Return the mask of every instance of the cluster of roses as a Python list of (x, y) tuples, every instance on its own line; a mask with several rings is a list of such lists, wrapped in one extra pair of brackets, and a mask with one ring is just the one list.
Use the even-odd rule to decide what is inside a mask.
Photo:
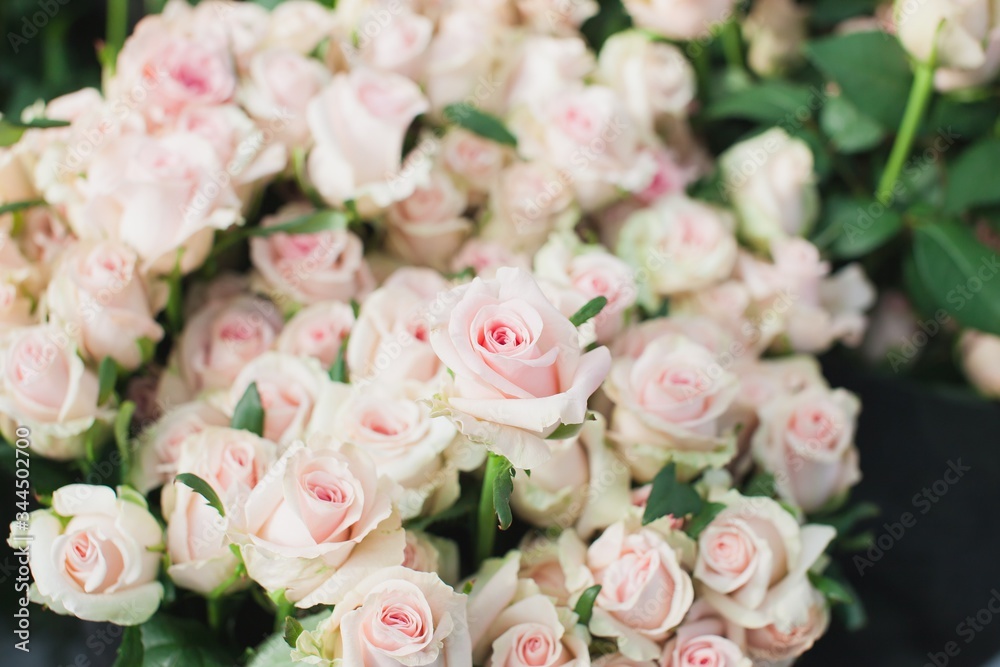
[[(731, 209), (693, 199), (685, 190), (714, 166), (687, 122), (696, 96), (695, 74), (680, 48), (639, 29), (619, 32), (595, 56), (578, 29), (598, 9), (594, 2), (339, 3), (335, 11), (306, 0), (289, 0), (269, 12), (251, 3), (175, 1), (137, 26), (100, 91), (82, 90), (28, 111), (21, 139), (0, 154), (0, 327), (0, 427), (11, 443), (28, 428), (34, 454), (81, 465), (83, 483), (64, 486), (12, 533), (11, 544), (31, 543), (32, 599), (59, 613), (131, 626), (147, 621), (162, 604), (163, 578), (213, 600), (259, 585), (282, 610), (334, 606), (294, 639), (290, 659), (311, 664), (506, 665), (703, 665), (785, 664), (804, 652), (826, 630), (830, 605), (815, 585), (835, 530), (805, 519), (837, 508), (860, 476), (853, 436), (859, 405), (853, 394), (828, 387), (812, 354), (861, 339), (874, 291), (856, 264), (835, 272), (803, 237), (817, 216), (812, 153), (805, 143), (776, 129), (733, 147), (719, 161)], [(471, 562), (471, 548), (423, 531), (455, 507), (465, 485), (500, 462), (515, 517), (536, 528), (505, 558)], [(628, 4), (637, 24), (676, 39), (697, 39), (726, 17), (732, 2)], [(657, 512), (662, 484), (689, 498), (688, 508)], [(754, 469), (767, 473), (765, 488), (752, 495), (738, 491)], [(124, 484), (92, 462), (109, 447)], [(477, 568), (461, 586), (458, 554)], [(249, 270), (239, 269), (240, 241), (249, 240)], [(146, 504), (157, 497), (165, 530)]]

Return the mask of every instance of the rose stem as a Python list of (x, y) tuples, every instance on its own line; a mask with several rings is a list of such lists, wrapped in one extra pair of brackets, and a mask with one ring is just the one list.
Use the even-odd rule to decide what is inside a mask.
[(476, 559), (477, 564), (481, 564), (485, 560), (493, 555), (495, 535), (498, 525), (494, 503), (494, 494), (493, 490), (496, 478), (503, 466), (503, 457), (489, 451), (481, 492), (478, 515), (477, 527), (478, 533)]

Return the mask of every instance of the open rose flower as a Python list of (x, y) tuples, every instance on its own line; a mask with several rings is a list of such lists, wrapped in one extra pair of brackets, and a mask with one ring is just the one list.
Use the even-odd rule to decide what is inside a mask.
[(317, 359), (324, 368), (329, 368), (336, 360), (341, 347), (345, 342), (355, 321), (353, 309), (348, 303), (337, 301), (315, 303), (299, 311), (287, 322), (276, 342), (277, 351), (297, 356), (305, 356)]
[(392, 509), (397, 486), (388, 477), (378, 476), (373, 459), (358, 447), (349, 444), (334, 448), (307, 448), (299, 441), (290, 446), (266, 476), (260, 479), (243, 504), (235, 508), (230, 516), (228, 535), (240, 548), (249, 576), (270, 592), (284, 590), (286, 597), (300, 608), (308, 608), (318, 604), (338, 604), (359, 579), (380, 569), (401, 564), (403, 557), (405, 538), (398, 514)]
[(164, 537), (159, 524), (149, 511), (142, 495), (121, 486), (116, 497), (115, 490), (105, 486), (71, 484), (54, 491), (51, 510), (36, 510), (30, 516), (30, 536), (12, 526), (11, 547), (29, 546), (31, 575), (33, 579), (30, 594), (32, 601), (45, 605), (54, 612), (96, 622), (109, 622), (125, 626), (138, 625), (149, 619), (159, 607), (164, 591), (157, 579)]
[(700, 535), (698, 555), (693, 576), (702, 584), (705, 599), (728, 620), (744, 628), (762, 628), (774, 623), (784, 624), (790, 620), (791, 611), (785, 603), (789, 591), (806, 580), (808, 571), (822, 554), (837, 532), (832, 527), (824, 525), (799, 525), (795, 518), (777, 502), (767, 497), (744, 497), (733, 490), (709, 499), (727, 505)]
[(630, 0), (625, 3), (626, 9), (634, 21), (637, 27), (649, 30), (673, 40), (691, 40), (712, 34), (713, 27), (717, 24), (726, 21), (732, 14), (735, 0)]
[(784, 592), (782, 606), (785, 611), (779, 619), (764, 627), (747, 629), (744, 638), (747, 652), (754, 660), (783, 665), (789, 665), (798, 657), (812, 648), (813, 644), (826, 632), (830, 619), (829, 605), (822, 594), (811, 586), (807, 578), (801, 578)]
[(247, 76), (242, 84), (239, 96), (249, 114), (265, 127), (274, 129), (278, 137), (290, 147), (302, 146), (308, 142), (309, 131), (306, 119), (306, 110), (310, 101), (318, 93), (329, 78), (329, 73), (318, 60), (301, 55), (293, 50), (284, 48), (274, 48), (258, 52), (251, 59)]
[(516, 467), (529, 468), (549, 460), (550, 448), (544, 440), (562, 424), (583, 424), (587, 415), (587, 401), (602, 382), (610, 366), (610, 353), (604, 347), (585, 353), (580, 348), (577, 329), (546, 298), (528, 271), (500, 268), (494, 281), (477, 280), (450, 291), (443, 312), (436, 313), (431, 333), (431, 345), (455, 378), (435, 400), (435, 411), (452, 419), (467, 437), (506, 456)]
[(168, 409), (158, 421), (142, 433), (139, 438), (137, 460), (131, 469), (132, 479), (128, 482), (144, 494), (171, 481), (175, 477), (182, 444), (188, 437), (211, 427), (227, 426), (230, 421), (228, 417), (209, 403), (202, 401), (194, 401)]
[(854, 395), (844, 390), (829, 390), (822, 387), (815, 387), (806, 391), (778, 398), (766, 404), (759, 411), (760, 425), (754, 435), (752, 444), (755, 458), (765, 469), (774, 474), (778, 492), (806, 512), (814, 512), (839, 499), (860, 479), (857, 449), (854, 444), (855, 423), (861, 404)]
[(46, 294), (50, 316), (68, 331), (75, 331), (82, 350), (91, 360), (99, 361), (109, 356), (125, 369), (134, 370), (143, 360), (141, 340), (154, 344), (163, 338), (163, 328), (152, 318), (160, 303), (155, 303), (151, 288), (137, 271), (137, 257), (128, 247), (112, 241), (94, 242), (83, 241), (75, 246), (63, 256)]
[[(167, 522), (167, 547), (170, 558), (169, 577), (179, 585), (206, 595), (224, 583), (239, 564), (229, 547), (224, 519), (200, 494), (189, 487), (180, 483), (164, 487), (162, 498), (163, 512)], [(248, 432), (228, 428), (210, 427), (188, 437), (182, 444), (177, 467), (177, 473), (193, 473), (208, 483), (220, 498), (227, 513), (246, 501), (250, 492), (265, 475), (277, 456), (277, 446)]]
[(295, 660), (326, 667), (342, 665), (379, 665), (385, 667), (472, 667), (471, 645), (466, 617), (466, 596), (457, 593), (434, 574), (418, 572), (402, 567), (389, 567), (356, 583), (316, 629), (299, 635), (293, 654)]
[(974, 387), (986, 397), (995, 398), (1000, 398), (1000, 350), (1000, 337), (968, 329), (960, 338), (959, 347), (964, 372)]
[(660, 667), (752, 667), (752, 661), (745, 656), (738, 645), (725, 636), (725, 625), (722, 620), (714, 618), (702, 618), (689, 620), (679, 627), (674, 636), (666, 643), (660, 663)]
[(428, 182), (417, 187), (409, 197), (394, 204), (389, 210), (387, 220), (387, 247), (396, 255), (409, 262), (435, 267), (444, 267), (462, 244), (471, 231), (473, 223), (462, 216), (467, 206), (467, 197), (447, 173), (441, 170), (431, 171)]

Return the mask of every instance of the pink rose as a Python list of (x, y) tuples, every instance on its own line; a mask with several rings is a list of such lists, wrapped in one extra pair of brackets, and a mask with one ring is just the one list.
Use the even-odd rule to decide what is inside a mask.
[(480, 195), (486, 193), (510, 156), (510, 150), (500, 144), (460, 128), (452, 128), (447, 131), (441, 141), (441, 149), (442, 163), (454, 177), (463, 181), (469, 189)]
[(396, 255), (406, 261), (436, 267), (444, 267), (457, 251), (472, 230), (472, 222), (463, 216), (468, 203), (466, 196), (446, 172), (438, 170), (431, 172), (429, 181), (415, 189), (410, 196), (392, 205), (387, 215), (387, 247)]
[(459, 551), (458, 544), (452, 540), (416, 530), (406, 530), (406, 541), (402, 566), (412, 570), (437, 574), (444, 582), (452, 585), (459, 580)]
[(229, 517), (229, 537), (240, 546), (249, 576), (269, 591), (284, 590), (287, 598), (303, 609), (319, 604), (338, 604), (359, 579), (380, 569), (402, 563), (405, 538), (398, 515), (393, 509), (395, 486), (392, 481), (377, 474), (374, 461), (358, 447), (346, 444), (338, 449), (311, 449), (297, 442), (289, 447), (278, 461)]
[(1000, 342), (1000, 337), (971, 330), (962, 334), (959, 343), (962, 367), (971, 384), (986, 397), (993, 398), (1000, 398)]
[(514, 163), (503, 170), (491, 191), (489, 218), (482, 231), (482, 238), (500, 243), (513, 250), (528, 253), (536, 252), (553, 231), (569, 231), (578, 222), (579, 212), (574, 204), (573, 193), (556, 170), (544, 161)]
[(83, 351), (91, 360), (99, 361), (108, 356), (130, 371), (136, 369), (143, 361), (140, 340), (156, 343), (163, 338), (163, 329), (152, 317), (163, 303), (163, 298), (154, 301), (153, 289), (137, 272), (137, 256), (125, 246), (114, 241), (92, 242), (83, 241), (75, 246), (61, 258), (56, 274), (48, 287), (46, 304), (51, 318), (77, 337)]
[[(333, 229), (307, 234), (276, 233), (251, 240), (251, 261), (265, 287), (265, 291), (277, 301), (289, 300), (295, 303), (309, 304), (323, 301), (336, 300), (345, 302), (364, 298), (375, 284), (370, 269), (363, 255), (364, 249), (360, 238), (345, 229)], [(262, 227), (277, 225), (308, 214), (308, 210), (296, 205), (290, 205), (276, 215), (262, 219)], [(291, 303), (282, 305), (285, 310), (290, 309)]]
[(486, 279), (494, 279), (499, 268), (512, 267), (527, 270), (531, 270), (531, 262), (527, 254), (514, 252), (499, 242), (487, 241), (479, 237), (469, 240), (455, 256), (451, 264), (451, 269), (457, 273), (471, 268), (476, 276)]
[[(421, 13), (416, 13), (407, 7), (393, 6), (397, 8), (390, 21), (372, 34), (360, 31), (358, 56), (363, 64), (378, 70), (395, 72), (416, 80), (421, 80), (427, 53), (434, 30), (434, 21)], [(361, 25), (366, 26), (371, 21), (378, 21), (378, 11), (384, 12), (385, 5), (373, 4), (369, 13), (361, 18)]]
[(176, 355), (180, 377), (191, 396), (204, 390), (227, 389), (247, 363), (270, 349), (283, 325), (281, 314), (271, 301), (255, 296), (239, 294), (233, 298), (211, 300), (187, 321), (178, 343)]
[(182, 444), (188, 437), (201, 432), (208, 428), (225, 426), (229, 425), (229, 418), (210, 404), (200, 401), (196, 401), (171, 408), (154, 424), (140, 434), (138, 445), (137, 462), (132, 471), (132, 477), (128, 482), (145, 495), (153, 489), (168, 483), (176, 476), (178, 461)]
[(263, 46), (271, 48), (288, 48), (293, 49), (304, 55), (314, 51), (321, 41), (330, 34), (335, 22), (334, 12), (327, 8), (310, 0), (287, 0), (275, 6), (267, 22), (267, 33), (263, 40)]
[(281, 140), (291, 148), (308, 144), (309, 131), (306, 119), (306, 111), (309, 103), (320, 91), (330, 77), (328, 70), (319, 62), (290, 49), (274, 48), (256, 53), (250, 61), (248, 73), (242, 84), (239, 96), (248, 113), (264, 127), (276, 127)]
[(775, 477), (776, 486), (781, 496), (799, 506), (807, 513), (816, 512), (829, 503), (842, 497), (860, 478), (857, 449), (854, 445), (855, 424), (860, 407), (857, 397), (846, 391), (815, 387), (794, 395), (780, 397), (766, 404), (759, 411), (760, 425), (752, 438), (755, 459)]
[(725, 624), (719, 619), (706, 618), (697, 620), (690, 620), (678, 628), (674, 637), (665, 645), (659, 667), (752, 667), (752, 661), (744, 655), (739, 646), (725, 636)]
[(807, 578), (803, 577), (785, 591), (782, 606), (784, 611), (779, 619), (764, 627), (747, 629), (744, 634), (748, 654), (758, 662), (763, 661), (767, 663), (789, 665), (798, 657), (812, 648), (813, 644), (825, 633), (830, 621), (829, 607), (823, 595), (811, 586)]
[(490, 74), (493, 65), (499, 34), (497, 22), (488, 13), (475, 8), (463, 8), (459, 7), (444, 14), (438, 21), (438, 27), (428, 51), (425, 72), (427, 84), (427, 95), (432, 109), (439, 111), (448, 105), (476, 98), (477, 86), (480, 91), (494, 80)]
[(14, 330), (31, 325), (34, 321), (32, 314), (32, 302), (30, 298), (21, 294), (17, 285), (9, 282), (0, 282), (0, 333), (10, 330)]
[(299, 636), (293, 654), (294, 659), (320, 664), (445, 667), (471, 667), (471, 646), (466, 618), (466, 596), (458, 594), (435, 575), (413, 571), (403, 567), (391, 567), (379, 571), (352, 586), (350, 590), (314, 631), (304, 632)]
[(309, 178), (323, 197), (332, 204), (339, 205), (354, 199), (364, 212), (381, 209), (411, 193), (414, 185), (402, 171), (401, 157), (406, 132), (415, 117), (428, 109), (427, 102), (417, 85), (401, 75), (361, 68), (346, 74), (338, 74), (309, 105), (307, 114), (315, 145), (308, 157)]
[(529, 272), (516, 269), (500, 269), (494, 282), (476, 278), (472, 283), (457, 287), (442, 298), (442, 310), (432, 313), (431, 345), (438, 356), (455, 377), (436, 402), (436, 409), (451, 418), (468, 438), (496, 449), (519, 468), (529, 468), (545, 462), (551, 454), (544, 439), (561, 424), (582, 424), (586, 418), (588, 400), (602, 382), (610, 366), (610, 353), (603, 347), (583, 354), (576, 328), (546, 298)]
[(714, 25), (726, 21), (733, 13), (734, 0), (630, 0), (625, 3), (627, 12), (634, 20), (638, 28), (649, 30), (673, 40), (690, 40), (709, 35)]
[[(532, 106), (574, 90), (579, 87), (581, 81), (588, 79), (594, 70), (594, 54), (579, 35), (564, 38), (530, 34), (517, 41), (517, 53), (506, 67), (508, 71), (502, 110), (517, 113), (522, 106)], [(558, 20), (554, 11), (547, 15)]]
[[(163, 514), (167, 522), (167, 548), (170, 559), (168, 574), (174, 582), (183, 587), (206, 595), (214, 590), (232, 574), (238, 563), (229, 546), (223, 517), (198, 493), (184, 484), (165, 485), (162, 497)], [(183, 440), (177, 466), (177, 473), (193, 473), (208, 483), (221, 499), (227, 513), (246, 501), (250, 492), (265, 475), (277, 456), (277, 446), (248, 432), (229, 428), (209, 427)]]
[(316, 303), (297, 312), (286, 324), (276, 342), (276, 350), (290, 355), (316, 358), (325, 369), (334, 364), (340, 351), (355, 322), (354, 312), (349, 304), (338, 301), (329, 301)]
[(709, 351), (684, 337), (668, 333), (645, 344), (637, 355), (619, 357), (614, 363), (604, 389), (615, 406), (611, 422), (611, 436), (632, 468), (633, 475), (639, 482), (649, 482), (658, 471), (670, 461), (676, 461), (685, 477), (703, 468), (723, 466), (734, 454), (735, 439), (722, 429), (721, 418), (730, 407), (738, 391), (738, 379), (719, 365)]

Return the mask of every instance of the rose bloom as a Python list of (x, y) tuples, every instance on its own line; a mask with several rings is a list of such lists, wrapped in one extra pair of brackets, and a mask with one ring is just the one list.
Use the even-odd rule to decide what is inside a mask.
[(241, 202), (227, 176), (221, 180), (219, 174), (226, 174), (211, 143), (198, 134), (187, 132), (173, 132), (157, 136), (127, 135), (109, 141), (97, 152), (80, 185), (81, 201), (69, 206), (69, 222), (78, 236), (92, 238), (106, 236), (120, 240), (135, 250), (144, 263), (143, 268), (161, 274), (170, 273), (178, 263), (183, 273), (189, 272), (201, 265), (210, 252), (215, 230), (241, 222)]
[(443, 166), (451, 173), (453, 177), (462, 181), (468, 189), (480, 195), (485, 194), (505, 164), (511, 153), (509, 149), (500, 144), (458, 127), (452, 127), (447, 130), (441, 141), (441, 157)]
[[(313, 233), (291, 234), (280, 232), (252, 239), (250, 243), (251, 262), (259, 277), (262, 289), (289, 310), (294, 303), (308, 304), (332, 300), (347, 302), (353, 299), (362, 300), (374, 286), (374, 279), (363, 254), (364, 250), (362, 242), (356, 235), (345, 229), (331, 229)], [(293, 204), (282, 209), (278, 214), (264, 218), (260, 224), (265, 227), (286, 223), (313, 212), (304, 206)]]
[[(357, 56), (363, 64), (378, 70), (395, 72), (414, 80), (421, 80), (427, 53), (434, 30), (434, 21), (404, 6), (392, 11), (392, 19), (385, 25), (379, 25), (380, 30), (360, 33), (359, 38), (360, 45)], [(385, 11), (383, 5), (372, 5), (370, 10), (360, 19), (362, 28), (379, 22), (379, 11)]]
[(130, 470), (131, 478), (127, 481), (143, 494), (147, 494), (152, 490), (173, 480), (176, 475), (182, 443), (190, 436), (201, 432), (208, 428), (228, 426), (230, 421), (226, 415), (215, 407), (205, 401), (196, 401), (169, 408), (162, 417), (139, 435), (138, 444), (137, 460)]
[(618, 240), (618, 254), (637, 272), (648, 273), (648, 290), (653, 294), (645, 299), (703, 289), (723, 280), (731, 274), (737, 258), (737, 244), (733, 232), (734, 225), (731, 216), (724, 211), (681, 195), (675, 195), (659, 200), (652, 207), (638, 211), (628, 218)]
[(432, 516), (454, 504), (459, 495), (458, 468), (449, 461), (448, 453), (457, 435), (456, 427), (444, 417), (431, 417), (429, 407), (420, 400), (428, 394), (426, 387), (412, 380), (398, 383), (371, 383), (358, 386), (335, 385), (324, 395), (309, 426), (309, 433), (328, 434), (339, 442), (350, 442), (362, 448), (374, 458), (379, 474), (388, 476), (403, 488), (403, 493), (397, 504), (403, 520), (421, 516)]
[(615, 406), (611, 420), (611, 437), (631, 467), (633, 476), (638, 482), (649, 482), (658, 471), (670, 461), (676, 461), (685, 477), (704, 468), (725, 465), (734, 454), (735, 438), (722, 430), (721, 418), (735, 399), (738, 389), (738, 377), (719, 366), (711, 352), (682, 336), (668, 333), (646, 343), (638, 354), (615, 359), (604, 390)]
[(34, 318), (31, 313), (33, 304), (30, 298), (22, 294), (18, 286), (10, 282), (0, 282), (0, 334), (11, 330), (15, 330), (34, 324)]
[(247, 364), (271, 348), (283, 325), (281, 314), (275, 305), (265, 298), (238, 293), (235, 297), (210, 300), (187, 321), (176, 347), (176, 360), (179, 378), (191, 397), (203, 391), (228, 388)]
[(747, 64), (752, 71), (763, 77), (777, 76), (784, 73), (802, 60), (803, 45), (808, 38), (808, 11), (792, 0), (765, 0), (754, 5), (743, 26), (748, 43)]
[(960, 338), (959, 347), (963, 369), (971, 384), (986, 397), (993, 398), (1000, 398), (1000, 337), (968, 329)]
[(595, 0), (579, 0), (568, 3), (558, 0), (516, 0), (517, 9), (523, 23), (529, 26), (535, 32), (541, 33), (552, 32), (569, 37), (573, 37), (579, 34), (579, 27), (588, 19), (596, 14), (600, 8)]
[(349, 304), (338, 301), (318, 302), (297, 312), (286, 324), (276, 342), (276, 350), (290, 355), (316, 358), (324, 368), (328, 368), (334, 364), (342, 346), (350, 333), (355, 321), (353, 309)]
[(406, 530), (403, 566), (412, 570), (437, 574), (444, 582), (452, 585), (459, 580), (460, 561), (458, 544), (454, 541), (417, 530)]
[(737, 144), (719, 158), (725, 189), (740, 219), (740, 234), (759, 249), (767, 249), (772, 240), (793, 236), (805, 236), (813, 226), (818, 212), (818, 199), (813, 166), (814, 159), (810, 148), (803, 140), (792, 137), (779, 127)]
[(17, 531), (13, 523), (9, 543), (14, 549), (27, 544), (33, 581), (30, 591), (31, 599), (57, 613), (95, 622), (109, 622), (124, 626), (139, 625), (149, 619), (159, 607), (164, 591), (157, 579), (164, 537), (159, 524), (149, 512), (143, 496), (125, 487), (119, 487), (117, 497), (114, 488), (71, 483), (53, 492), (51, 510), (36, 510), (30, 516), (30, 535)]
[(536, 105), (579, 89), (580, 81), (589, 79), (595, 67), (595, 55), (579, 35), (562, 38), (545, 35), (527, 35), (516, 41), (516, 51), (506, 65), (506, 93), (502, 109), (516, 111), (519, 107)]
[(744, 639), (748, 654), (756, 660), (787, 667), (793, 663), (796, 658), (812, 648), (813, 644), (825, 633), (830, 621), (829, 607), (823, 595), (811, 586), (807, 578), (803, 577), (798, 580), (784, 592), (783, 606), (786, 610), (781, 619), (761, 628), (746, 629)]
[[(87, 432), (98, 423), (105, 424), (114, 414), (100, 408), (97, 404), (99, 386), (96, 374), (87, 368), (65, 333), (52, 324), (19, 329), (7, 342), (0, 381), (0, 430), (11, 443), (15, 440), (14, 432), (20, 425), (31, 429), (31, 451), (42, 456), (59, 460), (70, 460), (83, 456)], [(99, 433), (94, 437), (104, 437)]]
[(436, 267), (445, 267), (471, 232), (473, 223), (462, 215), (467, 207), (467, 197), (447, 173), (441, 170), (431, 171), (428, 183), (420, 186), (408, 197), (390, 207), (387, 218), (387, 247), (392, 253), (410, 263)]
[(450, 104), (463, 101), (472, 96), (484, 77), (488, 77), (498, 54), (500, 32), (498, 22), (486, 12), (476, 8), (463, 8), (459, 7), (446, 13), (439, 18), (437, 31), (428, 50), (425, 70), (426, 90), (431, 109), (437, 112)]
[(774, 474), (780, 495), (808, 513), (815, 512), (832, 502), (842, 499), (850, 488), (861, 479), (857, 449), (854, 445), (854, 430), (860, 403), (856, 396), (844, 390), (829, 390), (822, 387), (814, 387), (797, 394), (778, 398), (768, 403), (759, 410), (760, 425), (753, 437), (752, 445), (755, 459), (768, 471)]
[(973, 70), (982, 66), (988, 57), (986, 51), (991, 31), (996, 28), (1000, 19), (1000, 10), (988, 0), (927, 0), (920, 3), (895, 2), (894, 9), (895, 28), (900, 41), (910, 54), (920, 61), (928, 61), (933, 53), (936, 57), (936, 64), (941, 67)]
[(336, 448), (307, 448), (298, 441), (287, 448), (282, 456), (251, 492), (246, 500), (229, 515), (229, 536), (240, 548), (249, 576), (271, 593), (283, 589), (287, 598), (303, 609), (319, 604), (337, 605), (359, 579), (386, 567), (402, 563), (405, 540), (398, 513), (392, 508), (397, 486), (387, 477), (378, 475), (373, 459), (358, 447), (349, 444)]
[(698, 541), (698, 556), (693, 575), (701, 584), (703, 597), (729, 621), (747, 629), (763, 628), (775, 622), (783, 623), (788, 620), (789, 609), (785, 601), (790, 589), (800, 584), (835, 535), (835, 529), (825, 525), (799, 525), (795, 518), (777, 502), (767, 497), (744, 497), (733, 490), (710, 500), (728, 505), (700, 535)]
[(725, 625), (722, 620), (713, 618), (689, 619), (679, 627), (674, 636), (665, 645), (659, 667), (700, 667), (708, 665), (712, 667), (753, 667), (752, 661), (745, 656), (738, 645), (725, 636)]
[(156, 343), (163, 338), (163, 330), (152, 316), (163, 300), (152, 294), (152, 288), (137, 272), (137, 257), (128, 247), (113, 241), (91, 242), (85, 241), (76, 245), (63, 256), (46, 294), (46, 303), (50, 316), (67, 330), (75, 330), (83, 352), (91, 359), (97, 361), (110, 357), (125, 369), (134, 370), (143, 362), (140, 340)]
[(321, 41), (328, 36), (333, 27), (335, 19), (334, 14), (331, 10), (310, 0), (285, 0), (273, 8), (266, 23), (267, 31), (261, 44), (266, 47), (293, 49), (304, 55), (313, 52)]
[(714, 25), (723, 22), (732, 16), (735, 0), (628, 0), (625, 4), (626, 9), (638, 28), (649, 30), (671, 40), (691, 40), (709, 35)]
[(248, 72), (241, 85), (239, 96), (248, 113), (264, 127), (275, 130), (280, 140), (290, 148), (306, 145), (309, 139), (309, 130), (306, 119), (307, 106), (330, 78), (330, 72), (317, 60), (300, 54), (291, 49), (273, 48), (255, 53), (250, 61)]
[(574, 203), (572, 191), (559, 173), (545, 161), (517, 162), (504, 169), (496, 181), (491, 192), (489, 218), (482, 231), (481, 238), (487, 241), (495, 241), (514, 251), (532, 253), (538, 249), (554, 231), (569, 231), (579, 219), (579, 212)]
[(226, 394), (215, 399), (227, 414), (232, 415), (235, 408), (251, 384), (255, 383), (265, 415), (262, 436), (282, 445), (287, 445), (305, 434), (316, 407), (326, 392), (334, 390), (336, 384), (331, 381), (328, 374), (315, 359), (297, 357), (277, 352), (268, 352), (247, 364), (234, 381)]
[(354, 585), (329, 615), (312, 631), (303, 632), (298, 638), (293, 654), (294, 660), (321, 665), (359, 665), (447, 667), (472, 667), (472, 650), (466, 618), (466, 596), (457, 593), (433, 574), (418, 572), (402, 567), (391, 567), (379, 571)]
[(454, 379), (436, 399), (435, 410), (450, 417), (470, 440), (489, 446), (508, 458), (517, 468), (530, 468), (545, 462), (550, 456), (550, 446), (543, 440), (562, 424), (582, 424), (586, 418), (588, 399), (601, 384), (610, 366), (610, 353), (603, 346), (585, 354), (580, 348), (577, 329), (546, 298), (530, 273), (517, 269), (500, 269), (494, 282), (478, 278), (447, 293), (442, 312), (435, 313), (430, 340), (436, 354), (454, 375)]
[[(230, 549), (223, 517), (197, 492), (185, 485), (180, 483), (165, 486), (162, 497), (163, 514), (167, 522), (167, 548), (170, 559), (169, 576), (179, 586), (207, 595), (223, 583), (237, 569), (238, 561)], [(183, 440), (177, 466), (177, 473), (193, 473), (206, 482), (219, 496), (227, 513), (246, 500), (250, 492), (265, 475), (277, 457), (277, 445), (244, 431), (229, 428), (209, 427)]]
[(401, 75), (360, 68), (347, 73), (338, 74), (308, 106), (307, 117), (316, 144), (308, 156), (308, 174), (311, 181), (325, 200), (335, 206), (354, 199), (363, 213), (375, 212), (412, 193), (417, 169), (409, 165), (404, 169), (401, 158), (406, 132), (415, 117), (428, 110), (428, 104), (417, 85)]
[(498, 270), (505, 267), (513, 267), (527, 270), (531, 270), (531, 260), (527, 254), (513, 251), (500, 242), (483, 240), (480, 236), (468, 241), (453, 259), (451, 269), (457, 273), (471, 268), (477, 277), (485, 279), (494, 279)]

